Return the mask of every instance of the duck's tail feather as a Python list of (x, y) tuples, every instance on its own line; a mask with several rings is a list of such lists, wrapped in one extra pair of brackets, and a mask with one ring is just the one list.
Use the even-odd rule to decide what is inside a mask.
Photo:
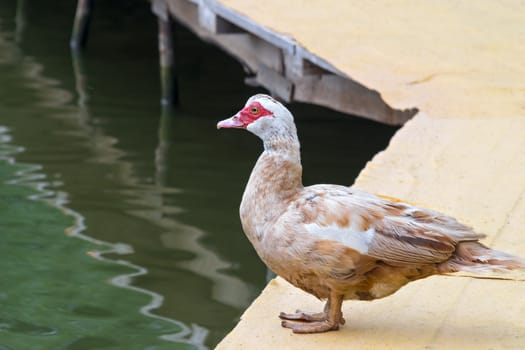
[(525, 259), (500, 251), (491, 249), (476, 241), (458, 242), (456, 250), (451, 258), (438, 266), (438, 270), (444, 274), (450, 274), (454, 276), (466, 276), (480, 278), (500, 279), (525, 281)]

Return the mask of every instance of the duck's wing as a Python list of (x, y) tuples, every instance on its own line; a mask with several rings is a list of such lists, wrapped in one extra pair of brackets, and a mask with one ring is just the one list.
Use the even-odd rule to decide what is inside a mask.
[(452, 217), (424, 208), (375, 196), (365, 192), (341, 186), (319, 185), (305, 188), (304, 192), (293, 202), (293, 210), (303, 231), (320, 239), (338, 241), (361, 253), (382, 261), (390, 265), (413, 265), (439, 263), (448, 259), (454, 252), (458, 241), (475, 241), (485, 236), (474, 232), (470, 227), (460, 223)]

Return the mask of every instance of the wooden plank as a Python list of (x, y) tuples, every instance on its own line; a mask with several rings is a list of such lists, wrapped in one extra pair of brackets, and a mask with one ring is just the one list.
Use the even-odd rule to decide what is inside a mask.
[(278, 97), (283, 101), (288, 103), (292, 101), (294, 85), (293, 83), (282, 76), (279, 72), (272, 69), (264, 65), (260, 65), (255, 79), (260, 85), (267, 86), (271, 86), (271, 90), (272, 95)]
[(199, 20), (199, 24), (204, 28), (214, 34), (224, 34), (241, 33), (245, 33), (242, 29), (233, 23), (219, 16), (207, 6), (205, 4), (201, 4), (198, 8)]
[(376, 121), (392, 125), (398, 125), (403, 124), (411, 118), (417, 113), (417, 109), (398, 110), (394, 110), (384, 102), (378, 92), (368, 89), (354, 81), (332, 74), (314, 74), (297, 79), (295, 83), (294, 100), (304, 102), (312, 103), (331, 108), (338, 111), (366, 117)]

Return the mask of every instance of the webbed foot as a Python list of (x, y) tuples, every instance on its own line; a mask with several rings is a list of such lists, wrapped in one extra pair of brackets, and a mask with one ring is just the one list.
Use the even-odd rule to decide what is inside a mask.
[(330, 331), (338, 330), (340, 325), (345, 324), (341, 309), (343, 299), (343, 295), (336, 292), (332, 291), (329, 296), (323, 312), (315, 313), (298, 310), (294, 313), (289, 314), (287, 313), (281, 312), (279, 316), (282, 320), (281, 324), (283, 327), (292, 329), (294, 333), (320, 333)]
[[(327, 321), (328, 317), (326, 312), (319, 312), (317, 313), (298, 310), (294, 313), (287, 313), (281, 312), (278, 317), (284, 320), (297, 321), (308, 322), (318, 322)], [(341, 315), (339, 322), (341, 325), (345, 325), (345, 320)]]
[(339, 323), (335, 323), (332, 321), (327, 320), (321, 321), (301, 322), (297, 322), (286, 320), (284, 320), (280, 323), (283, 327), (292, 329), (294, 333), (298, 333), (302, 334), (309, 333), (319, 333), (337, 330), (339, 329)]

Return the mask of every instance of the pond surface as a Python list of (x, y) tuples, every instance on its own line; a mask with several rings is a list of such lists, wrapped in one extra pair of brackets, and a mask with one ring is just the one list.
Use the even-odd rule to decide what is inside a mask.
[[(243, 131), (216, 130), (216, 122), (235, 113), (250, 95), (264, 91), (245, 86), (242, 66), (216, 48), (206, 45), (184, 29), (177, 26), (176, 48), (178, 63), (181, 106), (169, 113), (160, 109), (155, 21), (145, 1), (97, 1), (87, 50), (78, 58), (71, 57), (68, 42), (75, 2), (69, 0), (37, 2), (4, 0), (0, 5), (0, 349), (158, 349), (213, 348), (236, 323), (242, 312), (266, 285), (266, 269), (241, 231), (237, 207), (252, 167), (262, 148), (259, 139)], [(351, 184), (363, 165), (377, 152), (385, 147), (396, 129), (361, 119), (349, 117), (316, 106), (292, 104), (303, 148), (304, 184), (325, 183)]]

